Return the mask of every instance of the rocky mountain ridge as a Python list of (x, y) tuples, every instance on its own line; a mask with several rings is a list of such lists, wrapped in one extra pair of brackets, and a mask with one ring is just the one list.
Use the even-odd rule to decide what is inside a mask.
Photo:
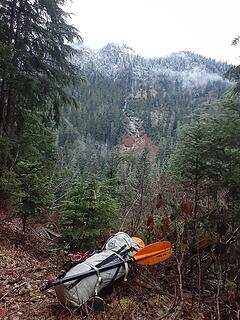
[(231, 66), (231, 65), (198, 55), (188, 51), (176, 52), (164, 57), (148, 59), (140, 56), (131, 48), (124, 44), (118, 44), (110, 43), (98, 50), (92, 50), (80, 44), (76, 44), (75, 48), (78, 52), (73, 59), (76, 65), (84, 72), (88, 73), (97, 72), (112, 79), (117, 81), (123, 76), (131, 75), (133, 81), (141, 80), (152, 81), (156, 78), (162, 75), (174, 80), (178, 80), (181, 81), (184, 87), (194, 87), (205, 86), (209, 82), (221, 81), (228, 82), (224, 77), (224, 75)]

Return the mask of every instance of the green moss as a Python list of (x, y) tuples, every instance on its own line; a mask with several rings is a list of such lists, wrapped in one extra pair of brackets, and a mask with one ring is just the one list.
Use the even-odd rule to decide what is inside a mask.
[(109, 303), (109, 308), (115, 311), (116, 312), (129, 310), (127, 309), (132, 306), (133, 301), (128, 297), (126, 297), (128, 296), (124, 297), (111, 303), (110, 305)]

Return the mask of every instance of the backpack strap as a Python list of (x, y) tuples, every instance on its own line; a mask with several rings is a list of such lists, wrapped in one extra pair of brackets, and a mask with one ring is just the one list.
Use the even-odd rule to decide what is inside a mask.
[(97, 267), (90, 263), (86, 261), (85, 261), (82, 263), (87, 265), (96, 271), (97, 276), (97, 280), (94, 291), (95, 291), (95, 292), (96, 297), (98, 293), (98, 289), (102, 281), (101, 274), (100, 276), (100, 271)]

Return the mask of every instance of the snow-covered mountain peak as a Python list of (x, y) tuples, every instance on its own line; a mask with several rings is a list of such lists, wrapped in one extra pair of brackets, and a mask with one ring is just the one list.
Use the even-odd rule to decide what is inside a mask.
[(138, 80), (150, 82), (154, 78), (158, 78), (162, 76), (169, 77), (169, 79), (178, 79), (182, 81), (183, 85), (189, 87), (202, 86), (206, 85), (209, 81), (226, 81), (222, 78), (230, 66), (225, 63), (215, 61), (214, 59), (204, 57), (200, 55), (191, 52), (185, 51), (176, 52), (164, 57), (147, 59), (139, 56), (134, 50), (125, 44), (120, 44), (110, 43), (100, 49), (94, 51), (82, 45), (77, 45), (75, 48), (79, 50), (79, 54), (74, 58), (74, 62), (83, 70), (93, 72), (98, 72), (114, 80), (120, 79), (127, 74), (130, 75), (133, 81)]
[(105, 54), (114, 53), (114, 52), (120, 55), (136, 56), (137, 54), (132, 48), (127, 45), (123, 43), (118, 44), (114, 43), (109, 43), (102, 48), (98, 50), (97, 51), (98, 54)]
[(96, 64), (99, 71), (114, 79), (118, 78), (118, 75), (125, 70), (130, 68), (134, 59), (138, 56), (134, 50), (125, 44), (120, 44), (110, 43), (95, 52), (96, 56)]

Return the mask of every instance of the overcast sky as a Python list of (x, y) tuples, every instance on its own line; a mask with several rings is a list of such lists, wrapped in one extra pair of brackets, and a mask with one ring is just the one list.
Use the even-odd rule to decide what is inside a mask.
[(240, 46), (235, 47), (230, 45), (233, 38), (240, 34), (240, 24), (239, 20), (240, 4), (240, 0), (74, 0), (65, 7), (67, 11), (74, 14), (71, 21), (79, 30), (85, 44), (93, 49), (98, 49), (110, 42), (119, 43), (125, 43), (131, 47), (140, 55), (147, 57), (160, 57), (176, 51), (187, 50), (220, 60), (230, 62), (236, 64), (240, 64)]

